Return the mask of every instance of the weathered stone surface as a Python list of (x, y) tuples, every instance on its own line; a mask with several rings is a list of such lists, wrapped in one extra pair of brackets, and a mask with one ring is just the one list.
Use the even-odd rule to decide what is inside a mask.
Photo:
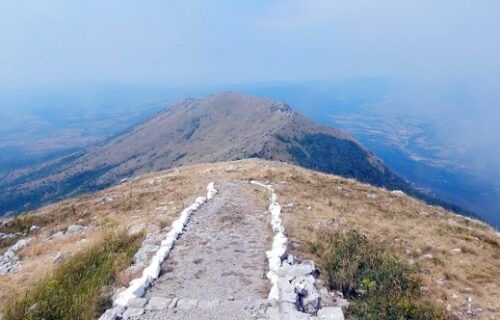
[(13, 246), (9, 247), (5, 253), (0, 257), (0, 274), (5, 274), (13, 270), (19, 266), (19, 258), (17, 252), (28, 246), (32, 239), (28, 238), (26, 239), (22, 239), (17, 241)]
[(142, 267), (148, 264), (152, 255), (161, 247), (157, 245), (147, 244), (149, 245), (142, 246), (139, 250), (134, 256), (134, 264), (138, 265), (138, 266)]
[(174, 300), (164, 297), (151, 297), (146, 307), (146, 310), (163, 310), (169, 308), (169, 306), (172, 302)]
[(307, 320), (311, 319), (311, 316), (309, 314), (305, 313), (295, 310), (283, 310), (281, 317), (282, 320)]
[(320, 320), (345, 320), (344, 315), (340, 307), (327, 307), (319, 310), (317, 314), (317, 319)]
[(144, 308), (144, 306), (148, 303), (148, 299), (144, 298), (135, 298), (130, 301), (128, 305), (129, 308)]
[(118, 315), (114, 309), (109, 309), (98, 319), (101, 320), (114, 320), (118, 319)]
[(177, 304), (179, 300), (178, 298), (173, 298), (171, 302), (168, 306), (168, 309), (172, 309), (176, 308)]
[(83, 233), (87, 231), (87, 227), (82, 225), (72, 225), (67, 228), (66, 233), (67, 234)]
[(315, 286), (315, 279), (312, 275), (300, 277), (294, 280), (293, 285), (296, 289), (296, 292), (298, 292), (299, 302), (304, 312), (311, 314), (315, 314), (319, 310), (321, 306), (321, 297), (318, 291)]
[(106, 310), (106, 312), (98, 319), (101, 320), (113, 320), (120, 319), (120, 318), (122, 314), (125, 310), (125, 308), (121, 306), (116, 306), (116, 307)]
[(200, 300), (198, 303), (198, 307), (204, 309), (213, 309), (220, 305), (220, 300), (216, 299), (214, 300)]
[(291, 281), (297, 278), (297, 277), (310, 275), (315, 273), (316, 270), (313, 264), (308, 263), (304, 264), (305, 263), (289, 265), (291, 264), (288, 264), (290, 263), (284, 262), (279, 270), (278, 275), (281, 278), (288, 279), (286, 280)]
[(296, 306), (295, 303), (283, 302), (281, 304), (281, 313), (283, 314), (287, 314), (298, 311)]
[(123, 320), (127, 320), (135, 317), (139, 317), (144, 314), (145, 310), (142, 308), (129, 308), (123, 313), (122, 318)]
[(65, 233), (63, 232), (65, 231), (59, 231), (55, 233), (50, 236), (51, 239), (57, 239), (63, 237)]
[(344, 299), (340, 297), (337, 297), (334, 302), (334, 306), (339, 307), (341, 308), (344, 313), (347, 312), (348, 309), (350, 304), (349, 303), (347, 299)]
[(13, 239), (21, 237), (25, 235), (25, 234), (20, 232), (12, 233), (1, 233), (0, 231), (0, 239)]
[(194, 299), (179, 299), (179, 300), (176, 307), (177, 309), (186, 310), (192, 309), (198, 306), (198, 300)]
[(31, 239), (29, 238), (25, 239), (22, 239), (17, 241), (14, 245), (10, 247), (11, 250), (17, 253), (19, 251), (23, 249), (29, 245), (31, 241)]

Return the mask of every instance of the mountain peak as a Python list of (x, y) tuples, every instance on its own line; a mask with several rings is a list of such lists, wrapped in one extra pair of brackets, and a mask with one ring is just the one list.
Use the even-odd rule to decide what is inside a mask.
[(79, 154), (61, 158), (34, 168), (28, 172), (15, 172), (0, 183), (0, 212), (18, 211), (72, 195), (93, 191), (118, 183), (121, 179), (145, 173), (193, 163), (206, 163), (249, 158), (258, 158), (281, 161), (300, 165), (315, 170), (336, 174), (392, 189), (399, 189), (408, 192), (411, 188), (404, 182), (392, 174), (377, 158), (348, 135), (334, 128), (316, 124), (291, 109), (286, 103), (233, 92), (223, 92), (200, 99), (189, 99), (168, 108), (154, 117), (132, 128), (127, 132)]
[(204, 109), (210, 112), (239, 112), (246, 113), (251, 112), (259, 114), (270, 112), (279, 112), (289, 114), (293, 112), (292, 108), (285, 103), (262, 97), (253, 96), (233, 91), (225, 91), (227, 92), (216, 93), (200, 99), (196, 99), (190, 98), (183, 101), (177, 105), (166, 109), (174, 109), (179, 108), (183, 111), (195, 109)]

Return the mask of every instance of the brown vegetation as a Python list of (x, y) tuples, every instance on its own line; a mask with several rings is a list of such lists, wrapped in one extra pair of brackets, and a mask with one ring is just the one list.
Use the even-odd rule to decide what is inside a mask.
[[(309, 245), (327, 232), (345, 232), (355, 230), (375, 242), (396, 252), (402, 260), (421, 271), (424, 296), (463, 318), (467, 319), (468, 297), (472, 298), (471, 308), (478, 319), (490, 319), (499, 316), (498, 298), (500, 294), (500, 246), (498, 234), (489, 226), (423, 203), (405, 195), (399, 195), (355, 181), (311, 171), (282, 163), (257, 160), (238, 161), (212, 164), (201, 164), (144, 175), (122, 185), (94, 194), (48, 206), (30, 214), (44, 227), (31, 246), (22, 251), (22, 266), (11, 274), (0, 276), (0, 306), (14, 288), (26, 288), (34, 285), (41, 275), (49, 271), (55, 265), (51, 258), (59, 251), (75, 253), (84, 245), (79, 240), (86, 237), (89, 245), (104, 234), (107, 229), (125, 229), (134, 224), (143, 223), (159, 226), (166, 226), (179, 214), (180, 210), (203, 192), (208, 182), (227, 180), (237, 181), (254, 179), (273, 184), (277, 192), (279, 201), (283, 208), (284, 223), (290, 238), (290, 247), (294, 254), (302, 258), (313, 258)], [(78, 221), (93, 227), (89, 233), (62, 240), (43, 242), (50, 234)], [(264, 208), (268, 205), (268, 195), (262, 188), (254, 187), (250, 196), (258, 198)], [(325, 277), (325, 266), (320, 264), (320, 269)], [(113, 202), (106, 202), (105, 197), (113, 197)]]

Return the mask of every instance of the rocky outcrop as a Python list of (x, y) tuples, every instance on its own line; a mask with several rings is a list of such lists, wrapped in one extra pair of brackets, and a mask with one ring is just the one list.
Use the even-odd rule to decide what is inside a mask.
[(0, 257), (0, 274), (8, 273), (12, 271), (19, 266), (20, 259), (17, 253), (29, 245), (31, 241), (31, 238), (24, 239), (18, 240), (15, 244), (8, 248), (6, 252)]

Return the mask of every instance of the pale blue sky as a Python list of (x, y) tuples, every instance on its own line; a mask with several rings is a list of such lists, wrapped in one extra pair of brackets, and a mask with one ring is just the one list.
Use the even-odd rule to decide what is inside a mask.
[(257, 82), (279, 80), (287, 81), (326, 80), (341, 77), (374, 76), (393, 76), (410, 78), (432, 83), (442, 81), (498, 87), (497, 77), (500, 69), (500, 1), (494, 0), (354, 0), (350, 1), (328, 0), (263, 0), (257, 1), (201, 0), (141, 1), (119, 0), (51, 1), (0, 0), (0, 85), (4, 88), (63, 83), (70, 81), (104, 81), (164, 85), (182, 85)]
[(467, 153), (482, 166), (495, 169), (500, 161), (499, 127), (500, 111), (500, 0), (263, 0), (245, 1), (223, 0), (156, 0), (142, 1), (120, 0), (45, 0), (0, 0), (0, 89), (46, 86), (61, 86), (75, 82), (111, 82), (163, 86), (180, 86), (283, 81), (292, 82), (369, 77), (389, 78), (402, 83), (401, 90), (386, 99), (384, 108), (400, 110), (428, 118), (438, 124), (444, 140), (458, 150)]

